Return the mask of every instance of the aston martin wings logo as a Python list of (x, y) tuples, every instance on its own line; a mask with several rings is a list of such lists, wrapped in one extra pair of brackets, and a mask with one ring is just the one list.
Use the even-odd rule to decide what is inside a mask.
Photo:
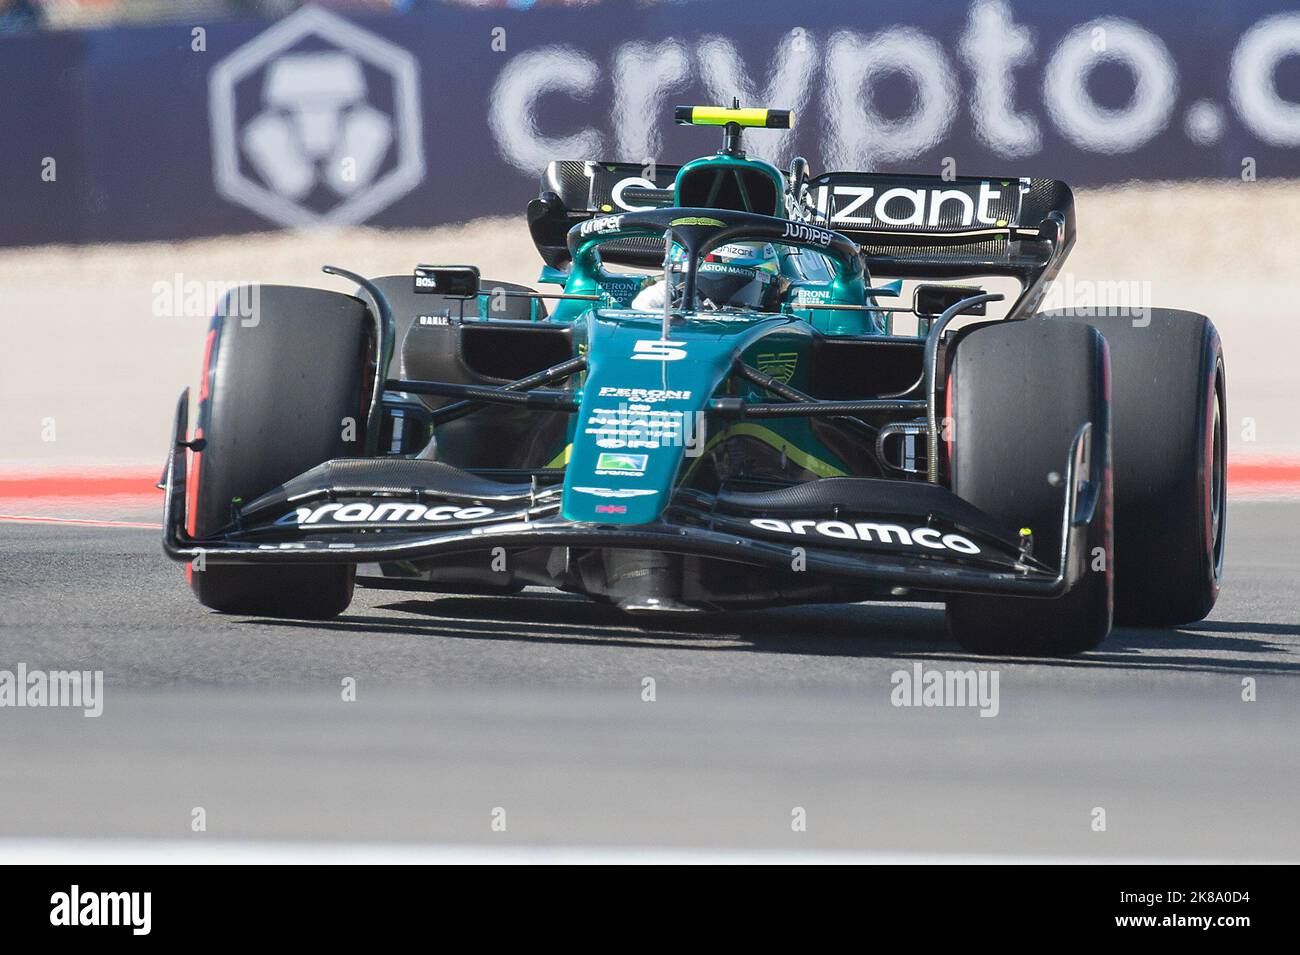
[(757, 366), (760, 371), (781, 383), (788, 384), (796, 371), (799, 356), (798, 352), (760, 353), (756, 359)]
[(606, 498), (626, 498), (653, 495), (657, 493), (654, 489), (590, 487), (580, 487), (574, 486), (573, 491), (580, 493)]

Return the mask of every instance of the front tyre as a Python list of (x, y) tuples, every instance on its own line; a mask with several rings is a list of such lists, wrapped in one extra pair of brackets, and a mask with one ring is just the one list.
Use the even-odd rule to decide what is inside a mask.
[[(365, 405), (363, 396), (370, 343), (368, 311), (360, 300), (332, 291), (278, 286), (257, 286), (231, 291), (213, 321), (206, 344), (195, 435), (206, 443), (193, 457), (186, 519), (189, 535), (201, 539), (220, 533), (230, 522), (236, 504), (250, 501), (325, 460), (360, 454), (364, 441)], [(203, 570), (186, 567), (191, 586), (202, 605), (221, 612), (321, 620), (341, 613), (351, 601), (355, 576), (354, 565), (217, 565), (208, 560)], [(252, 302), (252, 315), (234, 305)]]
[(1103, 336), (1087, 326), (1031, 321), (993, 322), (958, 334), (953, 346), (946, 391), (949, 420), (948, 466), (953, 492), (1010, 527), (1031, 529), (1035, 556), (1055, 566), (1060, 550), (1066, 487), (1062, 483), (1074, 438), (1084, 423), (1091, 422), (1091, 455), (1101, 455), (1104, 481), (1088, 531), (1082, 579), (1065, 595), (1053, 599), (966, 595), (949, 597), (946, 616), (950, 632), (965, 649), (979, 653), (1042, 656), (1074, 653), (1096, 647), (1110, 631), (1112, 611), (1110, 440), (1107, 351)]

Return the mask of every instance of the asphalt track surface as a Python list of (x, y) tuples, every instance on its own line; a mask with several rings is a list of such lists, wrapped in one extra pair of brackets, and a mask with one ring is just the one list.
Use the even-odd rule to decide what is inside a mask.
[[(1300, 788), (1300, 558), (1294, 549), (1300, 502), (1232, 503), (1226, 587), (1210, 620), (1174, 630), (1117, 630), (1097, 652), (1054, 662), (971, 658), (951, 643), (936, 606), (866, 605), (780, 609), (670, 622), (631, 620), (600, 606), (541, 591), (509, 600), (360, 589), (347, 615), (322, 625), (216, 615), (199, 607), (150, 528), (0, 522), (0, 668), (103, 669), (104, 713), (95, 720), (68, 709), (0, 709), (0, 859), (39, 839), (73, 850), (88, 840), (155, 840), (178, 846), (351, 845), (535, 851), (547, 847), (729, 849), (821, 854), (830, 850), (949, 857), (1300, 860), (1293, 799)], [(894, 707), (890, 674), (919, 662), (926, 668), (993, 668), (999, 673), (999, 714), (983, 719), (975, 709)], [(1256, 680), (1257, 702), (1242, 702), (1243, 679)], [(343, 679), (356, 679), (356, 702), (340, 699)], [(195, 806), (206, 811), (206, 832), (190, 829)], [(806, 832), (791, 829), (796, 806), (806, 811)], [(655, 679), (655, 701), (642, 701), (646, 677)], [(1106, 811), (1106, 831), (1093, 831), (1098, 806)]]

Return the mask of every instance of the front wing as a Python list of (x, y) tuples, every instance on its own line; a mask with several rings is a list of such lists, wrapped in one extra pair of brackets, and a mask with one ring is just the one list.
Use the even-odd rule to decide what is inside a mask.
[[(818, 492), (833, 488), (829, 480), (798, 486), (813, 492), (712, 495), (682, 489), (657, 523), (640, 525), (606, 525), (566, 520), (560, 514), (562, 487), (531, 482), (493, 482), (443, 465), (406, 459), (351, 459), (323, 464), (242, 508), (237, 521), (211, 538), (195, 539), (185, 531), (187, 396), (181, 397), (165, 476), (164, 551), (173, 560), (247, 564), (411, 562), (504, 549), (553, 548), (622, 549), (702, 557), (789, 571), (796, 556), (805, 572), (830, 580), (895, 588), (901, 592), (996, 594), (1048, 598), (1066, 594), (1085, 573), (1087, 525), (1098, 515), (1099, 455), (1089, 455), (1090, 425), (1081, 426), (1063, 473), (1060, 554), (1034, 556), (1024, 537), (1006, 533), (938, 484), (846, 478), (833, 492), (839, 499), (876, 500), (867, 514), (841, 504), (817, 506)], [(367, 470), (384, 472), (385, 480), (366, 482), (348, 478)], [(418, 482), (400, 475), (423, 468)]]

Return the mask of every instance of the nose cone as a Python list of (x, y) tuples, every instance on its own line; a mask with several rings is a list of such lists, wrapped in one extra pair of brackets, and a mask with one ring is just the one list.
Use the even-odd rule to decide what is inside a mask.
[(626, 525), (656, 522), (669, 502), (685, 457), (700, 454), (705, 441), (703, 409), (731, 366), (733, 343), (720, 341), (717, 334), (702, 334), (683, 325), (664, 340), (656, 323), (645, 319), (623, 323), (595, 318), (590, 340), (588, 372), (574, 429), (563, 494), (562, 513), (568, 520)]
[[(641, 524), (656, 521), (669, 501), (685, 454), (703, 445), (703, 418), (698, 397), (702, 382), (688, 387), (663, 386), (640, 376), (600, 374), (593, 369), (585, 387), (566, 476), (562, 511), (568, 520), (617, 524)], [(672, 379), (685, 377), (679, 374), (663, 376)]]

